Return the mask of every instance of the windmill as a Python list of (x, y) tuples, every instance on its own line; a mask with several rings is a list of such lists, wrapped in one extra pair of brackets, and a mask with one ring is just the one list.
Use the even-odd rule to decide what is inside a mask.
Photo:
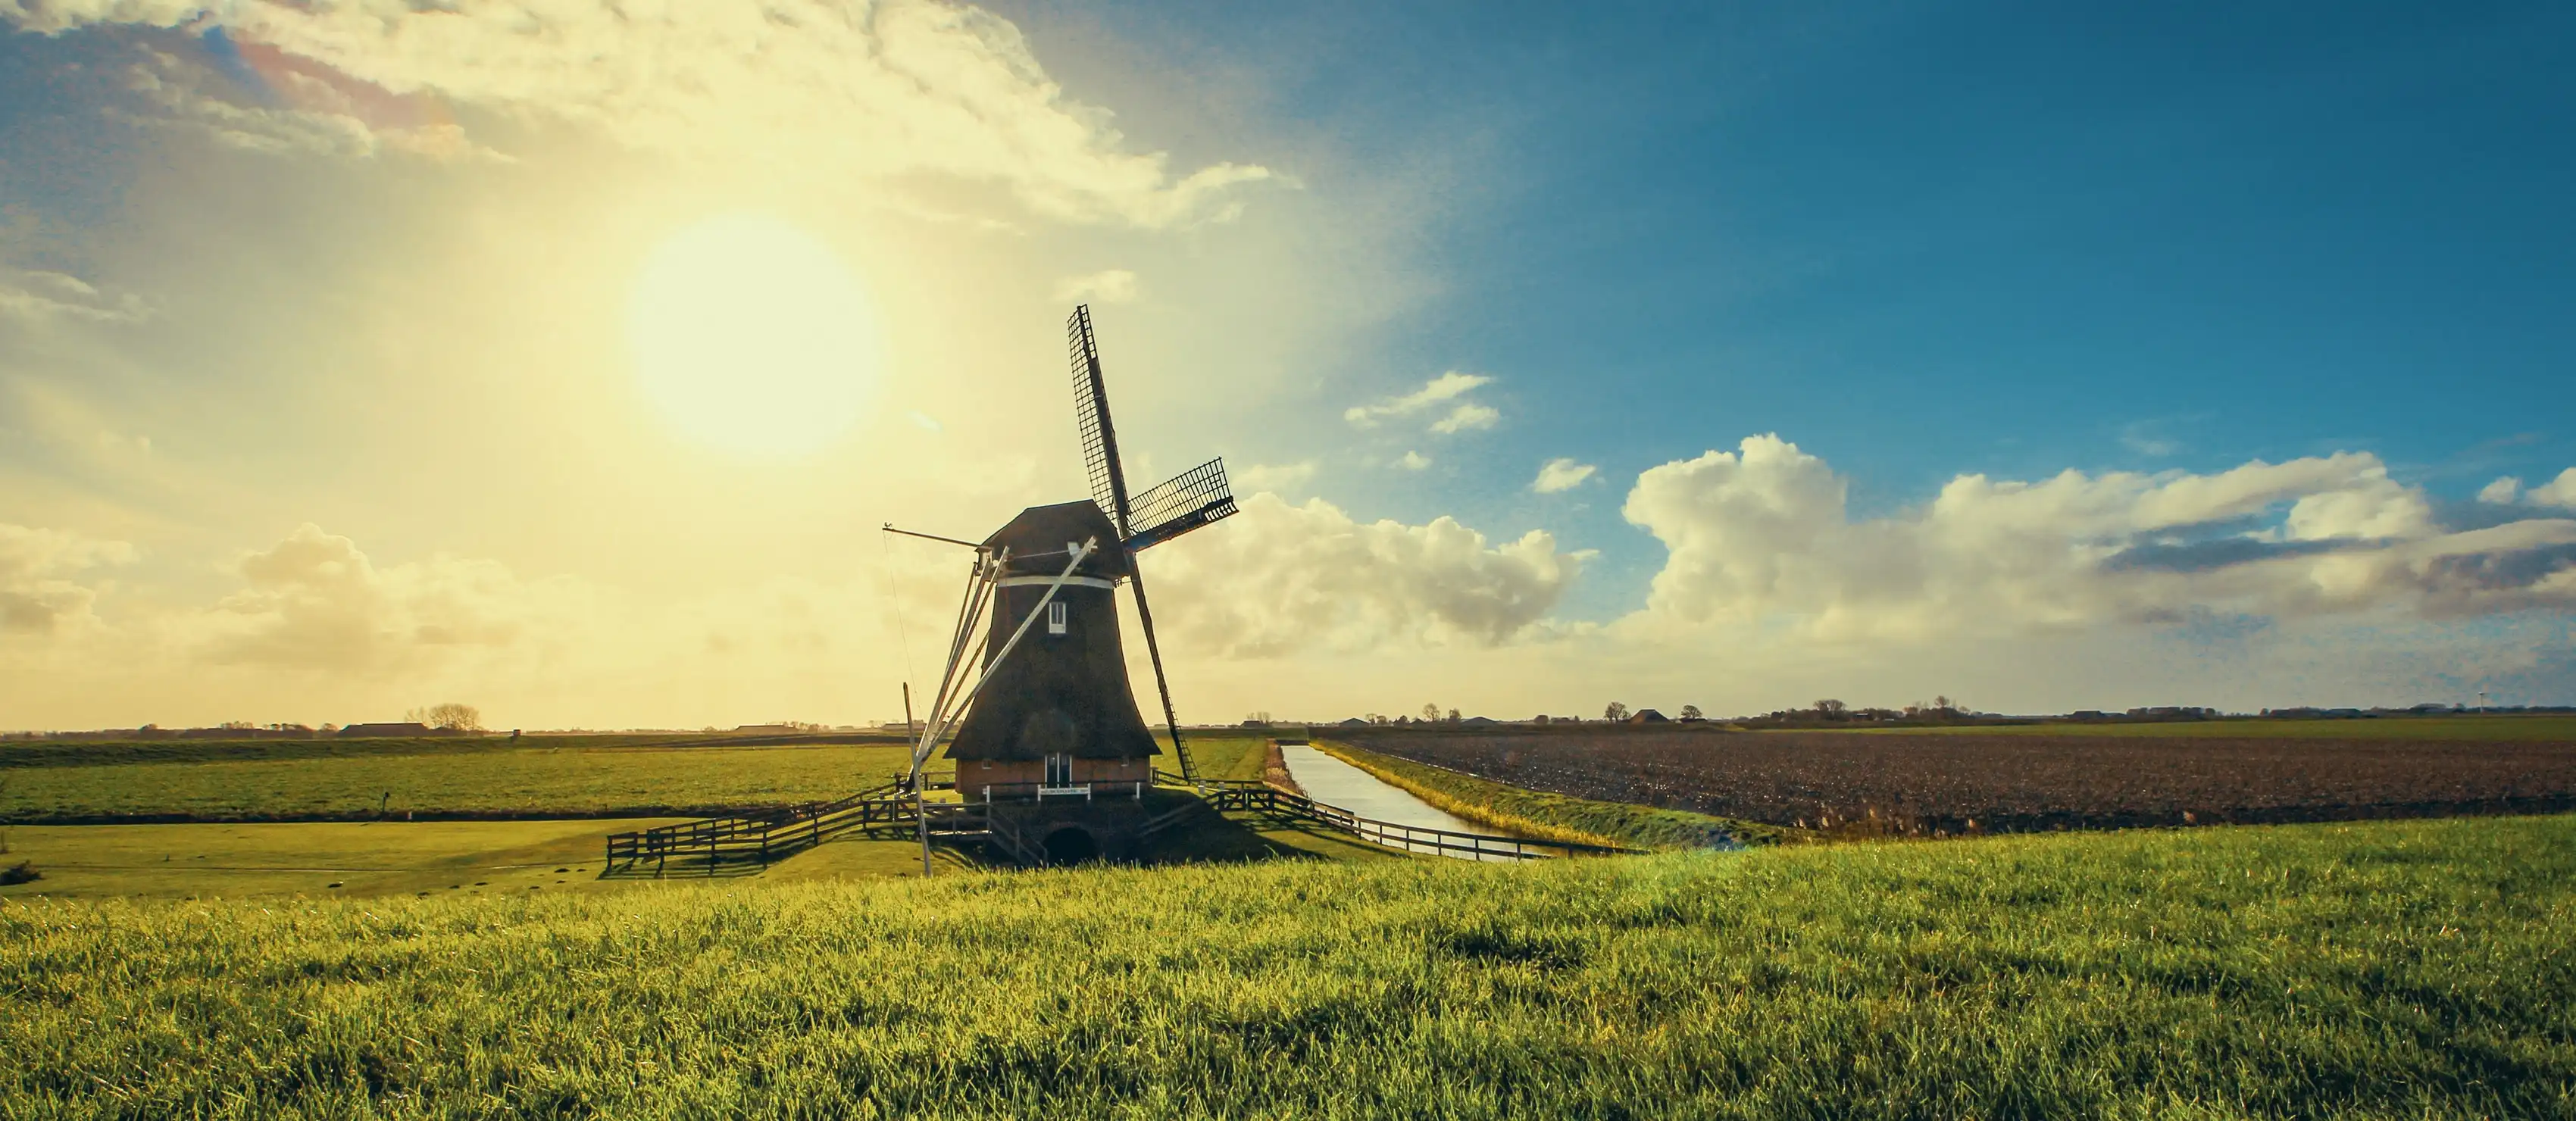
[[(949, 757), (958, 764), (957, 789), (971, 802), (980, 802), (996, 845), (1019, 860), (1066, 861), (1133, 848), (1158, 748), (1136, 705), (1117, 622), (1115, 589), (1123, 584), (1133, 593), (1176, 763), (1185, 779), (1197, 776), (1173, 707), (1137, 554), (1237, 512), (1221, 459), (1213, 459), (1134, 496), (1129, 494), (1088, 307), (1077, 306), (1067, 324), (1068, 346), (1091, 499), (1027, 508), (980, 543), (885, 528), (976, 549), (945, 670), (912, 757), (911, 780), (917, 798), (928, 755), (952, 727)], [(928, 869), (928, 818), (920, 817)]]

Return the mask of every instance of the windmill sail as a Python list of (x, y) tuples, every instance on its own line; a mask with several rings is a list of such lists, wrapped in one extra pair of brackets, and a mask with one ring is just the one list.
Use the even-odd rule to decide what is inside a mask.
[(1220, 459), (1214, 459), (1150, 489), (1134, 500), (1131, 513), (1136, 527), (1122, 543), (1131, 552), (1138, 551), (1237, 513), (1237, 508)]
[(1069, 356), (1077, 402), (1077, 421), (1092, 496), (1122, 538), (1131, 536), (1129, 504), (1088, 305), (1078, 305), (1067, 323)]

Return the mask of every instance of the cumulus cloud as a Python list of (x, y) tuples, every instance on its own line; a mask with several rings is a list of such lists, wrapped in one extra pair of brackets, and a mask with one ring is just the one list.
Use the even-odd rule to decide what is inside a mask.
[(1531, 486), (1532, 491), (1543, 494), (1558, 493), (1572, 489), (1592, 477), (1598, 469), (1593, 465), (1581, 463), (1571, 458), (1561, 457), (1550, 460), (1541, 467)]
[(1551, 535), (1535, 530), (1501, 545), (1445, 516), (1419, 526), (1387, 520), (1361, 524), (1321, 498), (1297, 506), (1263, 493), (1244, 502), (1239, 517), (1152, 554), (1158, 609), (1167, 596), (1174, 606), (1157, 611), (1169, 637), (1198, 651), (1232, 657), (1272, 657), (1301, 649), (1366, 650), (1392, 643), (1491, 646), (1522, 637), (1537, 629), (1577, 576), (1587, 554), (1562, 552)]
[(2576, 468), (2569, 468), (2557, 476), (2551, 483), (2528, 491), (2523, 497), (2532, 505), (2576, 509)]
[(0, 265), (0, 315), (27, 321), (68, 320), (107, 323), (134, 323), (150, 317), (150, 306), (135, 294), (106, 291), (79, 278), (59, 272), (11, 269)]
[(1130, 270), (1112, 269), (1090, 274), (1064, 278), (1058, 285), (1053, 295), (1054, 301), (1060, 303), (1091, 303), (1112, 304), (1132, 302), (1138, 295), (1137, 275)]
[(495, 561), (445, 558), (378, 568), (351, 540), (307, 523), (271, 548), (242, 556), (235, 569), (245, 586), (222, 600), (208, 619), (207, 657), (219, 663), (246, 663), (363, 673), (410, 668), (448, 648), (510, 645), (532, 621), (539, 593)]
[(1636, 624), (1791, 631), (1825, 639), (1922, 638), (2173, 619), (2213, 610), (2273, 616), (2394, 610), (2444, 618), (2576, 602), (2576, 520), (2536, 519), (2456, 533), (2438, 526), (2422, 493), (2391, 480), (2375, 455), (2349, 453), (2270, 464), (2257, 461), (2217, 474), (2064, 473), (2036, 482), (1958, 476), (1927, 507), (1871, 520), (1848, 517), (1845, 483), (1824, 461), (1773, 435), (1641, 473), (1623, 509), (1627, 519), (1657, 536), (1669, 551)]
[(1231, 218), (1239, 211), (1238, 186), (1274, 177), (1264, 167), (1223, 162), (1175, 176), (1164, 153), (1129, 153), (1108, 112), (1066, 99), (1011, 22), (977, 8), (928, 0), (774, 0), (761, 4), (540, 4), (471, 0), (434, 4), (239, 1), (218, 6), (157, 0), (0, 0), (0, 15), (23, 30), (50, 34), (105, 23), (219, 33), (261, 83), (296, 98), (288, 106), (319, 128), (366, 126), (377, 102), (425, 98), (532, 120), (568, 122), (638, 149), (717, 159), (790, 156), (837, 176), (887, 182), (921, 177), (1000, 185), (1032, 211), (1052, 219), (1159, 227)]
[(72, 533), (0, 523), (0, 639), (54, 636), (97, 624), (93, 610), (98, 590), (70, 578), (88, 570), (133, 562), (137, 554), (126, 542), (95, 539)]
[(2503, 505), (2510, 505), (2520, 497), (2522, 486), (2521, 479), (2514, 477), (2501, 477), (2492, 481), (2478, 492), (2477, 500), (2483, 503)]
[[(1344, 412), (1345, 420), (1360, 427), (1371, 427), (1387, 419), (1415, 415), (1454, 401), (1474, 389), (1491, 383), (1493, 379), (1487, 376), (1448, 371), (1426, 382), (1422, 388), (1412, 393), (1384, 400), (1375, 404), (1351, 407)], [(1482, 408), (1471, 404), (1461, 403), (1451, 410), (1450, 418), (1455, 418), (1462, 410)], [(1493, 420), (1489, 417), (1482, 426), (1490, 425)]]
[(1409, 450), (1395, 464), (1399, 469), (1411, 471), (1422, 471), (1432, 464), (1433, 460), (1429, 457), (1421, 455), (1418, 451)]

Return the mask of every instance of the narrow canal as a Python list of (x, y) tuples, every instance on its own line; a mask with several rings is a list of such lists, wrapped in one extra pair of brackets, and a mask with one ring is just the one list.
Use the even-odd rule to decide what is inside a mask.
[[(1283, 744), (1279, 750), (1292, 778), (1314, 800), (1349, 811), (1361, 817), (1403, 825), (1489, 835), (1504, 835), (1497, 830), (1450, 815), (1348, 763), (1305, 745)], [(1476, 859), (1470, 853), (1442, 853), (1461, 859)], [(1511, 858), (1495, 855), (1484, 859), (1507, 860)]]

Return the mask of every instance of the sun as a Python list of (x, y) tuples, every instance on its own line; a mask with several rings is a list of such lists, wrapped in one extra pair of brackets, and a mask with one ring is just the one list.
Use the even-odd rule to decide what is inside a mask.
[(639, 388), (677, 430), (698, 441), (745, 456), (767, 458), (812, 454), (839, 440), (864, 418), (880, 377), (882, 334), (864, 284), (827, 245), (793, 225), (755, 213), (710, 218), (675, 234), (651, 253), (628, 298), (626, 331)]

